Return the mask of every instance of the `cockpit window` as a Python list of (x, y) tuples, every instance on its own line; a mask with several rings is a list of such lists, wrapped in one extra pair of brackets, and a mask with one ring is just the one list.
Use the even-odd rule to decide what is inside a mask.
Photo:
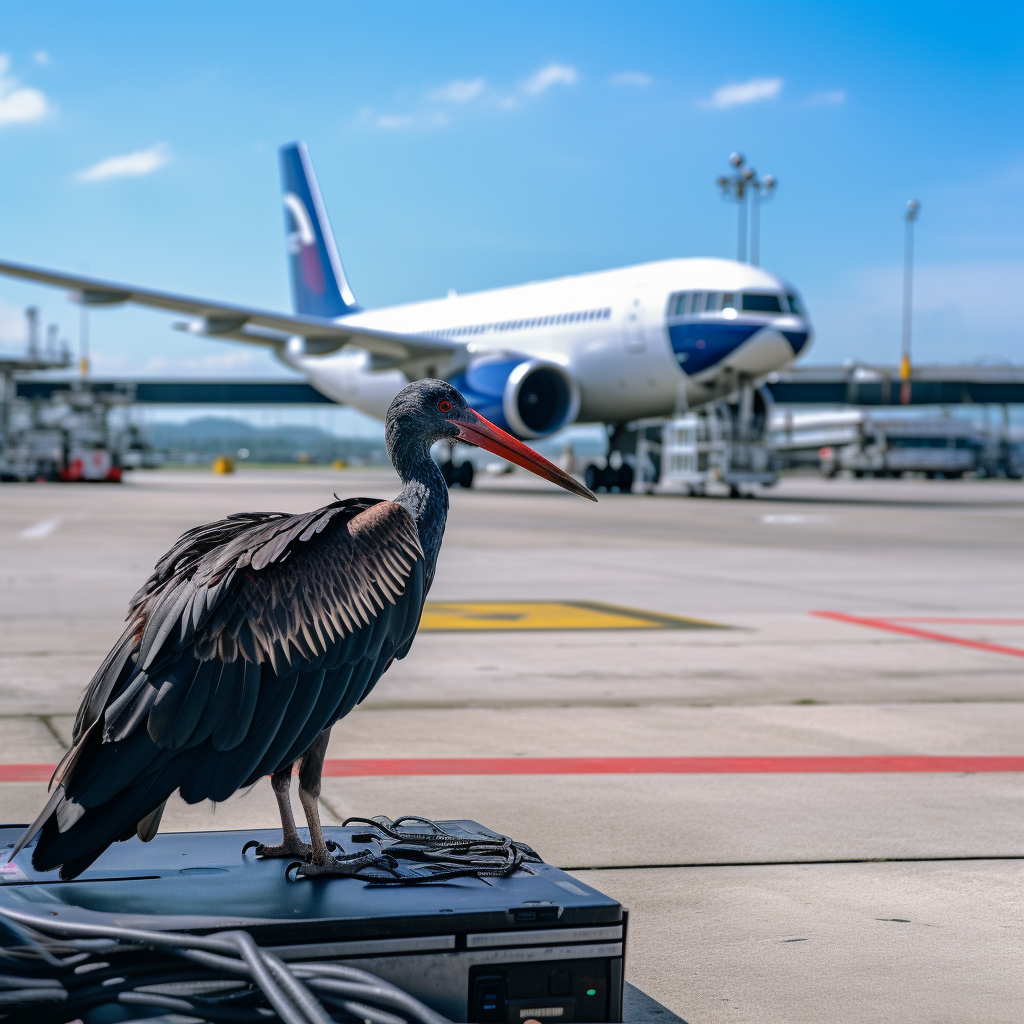
[(754, 293), (745, 293), (742, 297), (742, 307), (744, 311), (775, 313), (781, 313), (782, 309), (779, 296), (774, 294)]
[(786, 296), (790, 312), (795, 315), (802, 316), (804, 315), (802, 305), (797, 295), (789, 291)]
[[(732, 311), (726, 318), (734, 317), (737, 310), (773, 313), (783, 313), (782, 299), (779, 295), (764, 293), (747, 293), (694, 291), (675, 293), (669, 297), (667, 315), (671, 317), (698, 317), (706, 313)], [(798, 301), (794, 295), (792, 302)]]

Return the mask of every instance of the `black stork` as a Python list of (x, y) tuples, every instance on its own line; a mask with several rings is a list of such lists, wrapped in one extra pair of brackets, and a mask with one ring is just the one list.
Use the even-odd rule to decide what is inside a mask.
[[(242, 513), (188, 531), (177, 541), (130, 603), (127, 628), (93, 677), (77, 714), (71, 747), (53, 773), (50, 800), (16, 845), (12, 857), (38, 835), (31, 862), (38, 871), (59, 868), (62, 880), (77, 877), (114, 841), (154, 838), (167, 799), (177, 789), (186, 802), (221, 801), (269, 774), (282, 818), (283, 842), (277, 847), (258, 847), (257, 856), (304, 858), (303, 874), (330, 874), (332, 862), (317, 813), (322, 769), (331, 726), (363, 700), (388, 667), (409, 652), (433, 576), (448, 513), (448, 488), (429, 451), (434, 441), (456, 439), (486, 449), (580, 495), (597, 500), (586, 487), (475, 412), (456, 389), (444, 381), (426, 379), (408, 385), (395, 399), (386, 416), (386, 450), (404, 485), (395, 501), (359, 498), (340, 500), (307, 514)], [(297, 762), (301, 803), (309, 827), (310, 845), (301, 842), (293, 817), (288, 788)]]

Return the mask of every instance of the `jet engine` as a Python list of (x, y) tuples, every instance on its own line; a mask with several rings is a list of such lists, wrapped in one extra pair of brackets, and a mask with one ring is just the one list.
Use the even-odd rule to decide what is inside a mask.
[(497, 353), (476, 359), (449, 380), (477, 412), (519, 438), (526, 440), (542, 437), (555, 432), (576, 419), (580, 405), (579, 388), (570, 375), (558, 364), (507, 353)]

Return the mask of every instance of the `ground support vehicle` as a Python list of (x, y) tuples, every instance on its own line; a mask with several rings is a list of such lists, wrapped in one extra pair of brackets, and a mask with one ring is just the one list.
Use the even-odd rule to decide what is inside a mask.
[(825, 477), (834, 477), (844, 470), (856, 477), (900, 477), (907, 473), (920, 473), (930, 478), (959, 478), (982, 467), (990, 444), (989, 436), (970, 421), (943, 416), (930, 418), (882, 419), (867, 419), (859, 425), (856, 441), (839, 447), (824, 447), (819, 453), (820, 470)]
[(748, 384), (741, 387), (734, 398), (708, 403), (696, 411), (684, 412), (668, 420), (642, 420), (637, 423), (632, 488), (633, 493), (681, 493), (697, 497), (724, 486), (731, 497), (753, 496), (756, 486), (773, 486), (778, 477), (779, 462), (767, 426), (770, 421), (771, 399), (763, 389)]

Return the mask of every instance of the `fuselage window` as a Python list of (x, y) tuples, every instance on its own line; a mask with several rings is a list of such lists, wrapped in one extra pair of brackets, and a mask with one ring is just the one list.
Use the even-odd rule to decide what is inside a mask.
[(744, 311), (751, 311), (773, 313), (781, 313), (782, 309), (779, 297), (774, 294), (753, 294), (747, 293), (742, 296), (742, 307)]
[(722, 299), (722, 309), (736, 309), (736, 299), (734, 293), (724, 293)]
[[(512, 331), (611, 318), (612, 308), (607, 308), (561, 314), (556, 314), (519, 320), (511, 320), (478, 325), (471, 325), (430, 329), (421, 333), (425, 336), (436, 337), (457, 337), (487, 333), (491, 331)], [(677, 315), (683, 311), (683, 304), (688, 297), (685, 292), (678, 299), (676, 306)]]
[(708, 293), (706, 298), (705, 309), (707, 311), (716, 311), (719, 297), (718, 293)]

